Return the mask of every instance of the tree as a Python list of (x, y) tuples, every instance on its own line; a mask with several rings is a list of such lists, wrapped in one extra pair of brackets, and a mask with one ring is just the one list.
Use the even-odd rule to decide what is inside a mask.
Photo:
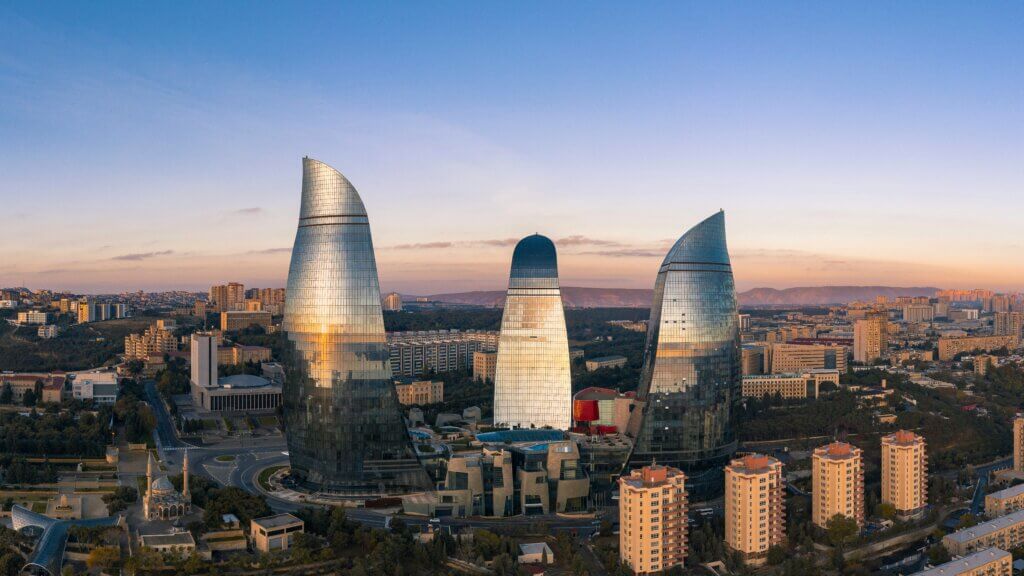
[(978, 519), (972, 514), (968, 514), (961, 516), (957, 525), (957, 530), (972, 527), (978, 523)]
[(835, 546), (840, 547), (859, 533), (859, 526), (855, 520), (841, 514), (837, 514), (827, 521), (827, 531), (829, 540)]
[(932, 547), (928, 552), (929, 562), (934, 565), (942, 564), (948, 562), (951, 558), (951, 557), (947, 549), (940, 543)]
[(896, 515), (896, 509), (892, 504), (885, 502), (880, 502), (875, 507), (874, 511), (876, 516), (889, 520), (893, 520)]
[(767, 553), (767, 563), (773, 566), (781, 564), (786, 561), (789, 555), (784, 547), (778, 546), (772, 546)]
[(0, 404), (8, 405), (12, 403), (13, 397), (13, 390), (11, 385), (9, 382), (5, 382), (2, 391), (0, 391)]
[(36, 404), (37, 397), (34, 390), (26, 390), (23, 396), (23, 402), (24, 406), (29, 407), (34, 407)]
[(115, 566), (120, 560), (120, 552), (117, 548), (109, 546), (98, 546), (88, 556), (86, 562), (87, 566), (92, 569), (106, 570)]

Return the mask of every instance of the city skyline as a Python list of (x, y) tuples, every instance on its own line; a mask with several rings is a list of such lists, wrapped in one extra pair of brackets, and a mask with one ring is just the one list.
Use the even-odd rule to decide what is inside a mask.
[(984, 286), (1006, 291), (1024, 288), (1024, 252), (1012, 234), (1024, 184), (1018, 156), (1024, 136), (1019, 67), (1021, 6), (981, 11), (958, 5), (734, 7), (652, 5), (624, 12), (613, 5), (546, 7), (542, 18), (505, 7), (478, 7), (457, 19), (446, 7), (307, 7), (319, 14), (311, 31), (303, 11), (271, 6), (192, 5), (191, 10), (126, 5), (113, 16), (68, 2), (57, 9), (27, 4), (0, 7), (0, 139), (7, 144), (0, 158), (0, 192), (8, 218), (0, 233), (6, 256), (0, 284), (97, 292), (205, 287), (230, 277), (251, 285), (283, 285), (295, 206), (285, 200), (295, 185), (292, 161), (305, 154), (328, 158), (361, 183), (369, 209), (376, 214), (381, 288), (415, 295), (502, 287), (511, 240), (537, 231), (554, 239), (561, 253), (563, 286), (648, 287), (679, 223), (722, 208), (729, 212), (738, 289), (845, 284)]

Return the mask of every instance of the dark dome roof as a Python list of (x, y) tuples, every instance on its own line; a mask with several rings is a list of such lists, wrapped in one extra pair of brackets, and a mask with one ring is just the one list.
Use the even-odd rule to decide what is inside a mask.
[(523, 238), (517, 244), (513, 254), (511, 270), (511, 278), (557, 278), (557, 257), (554, 243), (548, 238), (538, 234)]

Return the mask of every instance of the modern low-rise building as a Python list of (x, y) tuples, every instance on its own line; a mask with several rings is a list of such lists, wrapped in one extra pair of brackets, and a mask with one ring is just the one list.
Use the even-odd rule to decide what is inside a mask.
[(784, 544), (785, 538), (784, 502), (782, 464), (776, 459), (765, 455), (751, 454), (732, 461), (725, 469), (725, 543), (728, 548), (741, 554), (748, 564), (757, 565), (765, 563), (769, 548)]
[(3, 372), (0, 375), (0, 390), (10, 385), (12, 395), (11, 402), (15, 404), (22, 404), (26, 393), (30, 391), (35, 392), (38, 387), (41, 391), (42, 401), (60, 401), (59, 393), (55, 400), (51, 397), (47, 400), (46, 389), (52, 389), (62, 390), (67, 378), (64, 373), (25, 373)]
[(291, 514), (285, 513), (251, 520), (250, 525), (250, 536), (255, 550), (264, 553), (268, 553), (275, 550), (287, 550), (293, 544), (295, 535), (304, 532), (304, 522)]
[(772, 345), (765, 348), (765, 359), (766, 373), (800, 373), (812, 369), (834, 369), (842, 373), (846, 373), (848, 364), (849, 347), (841, 345), (821, 344), (806, 344), (792, 342)]
[(282, 386), (260, 376), (245, 374), (238, 374), (217, 379), (216, 385), (207, 386), (192, 386), (193, 403), (202, 410), (218, 412), (263, 412), (276, 410), (282, 400)]
[(823, 382), (839, 386), (839, 371), (832, 369), (817, 369), (801, 373), (787, 374), (768, 374), (744, 375), (742, 382), (742, 396), (747, 397), (756, 397), (760, 398), (778, 395), (788, 399), (818, 398), (820, 394), (820, 387)]
[(910, 576), (1013, 576), (1013, 561), (1012, 554), (998, 548), (987, 548), (950, 561), (935, 567), (915, 573)]
[(71, 375), (71, 385), (72, 397), (77, 400), (93, 400), (96, 404), (113, 405), (116, 401), (118, 396), (120, 379), (115, 370), (94, 370), (96, 371), (79, 372)]
[(582, 433), (599, 434), (624, 433), (628, 425), (631, 413), (634, 408), (636, 400), (634, 392), (621, 393), (613, 389), (594, 387), (590, 387), (577, 392), (573, 397), (573, 415), (574, 429)]
[(150, 548), (164, 554), (172, 555), (181, 558), (187, 557), (196, 550), (196, 543), (194, 538), (190, 532), (186, 530), (176, 532), (159, 534), (148, 534), (139, 536), (139, 544), (143, 547)]
[(687, 495), (684, 473), (678, 469), (657, 465), (651, 465), (635, 470), (619, 479), (620, 498), (619, 505), (619, 557), (637, 576), (660, 573), (684, 564), (687, 548)]
[(864, 481), (861, 449), (844, 442), (835, 442), (814, 450), (812, 457), (812, 520), (815, 525), (823, 529), (828, 528), (828, 521), (837, 515), (853, 519), (861, 526), (864, 522)]

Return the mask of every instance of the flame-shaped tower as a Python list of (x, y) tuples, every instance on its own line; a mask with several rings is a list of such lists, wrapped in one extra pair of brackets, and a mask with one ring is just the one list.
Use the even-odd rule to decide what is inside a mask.
[(741, 394), (741, 364), (736, 295), (732, 271), (726, 244), (724, 212), (720, 211), (691, 228), (673, 246), (660, 267), (655, 285), (638, 394), (638, 405), (631, 416), (629, 432), (635, 440), (628, 467), (638, 467), (656, 462), (685, 470), (691, 494), (698, 498), (709, 495), (720, 489), (723, 466), (736, 450), (734, 411)]
[(355, 188), (340, 172), (317, 160), (304, 157), (300, 219), (291, 258), (282, 328), (286, 377), (283, 393), (284, 421), (292, 472), (300, 482), (318, 490), (355, 494), (399, 493), (429, 489), (432, 483), (412, 449), (393, 384), (383, 320), (375, 258), (366, 210)]

